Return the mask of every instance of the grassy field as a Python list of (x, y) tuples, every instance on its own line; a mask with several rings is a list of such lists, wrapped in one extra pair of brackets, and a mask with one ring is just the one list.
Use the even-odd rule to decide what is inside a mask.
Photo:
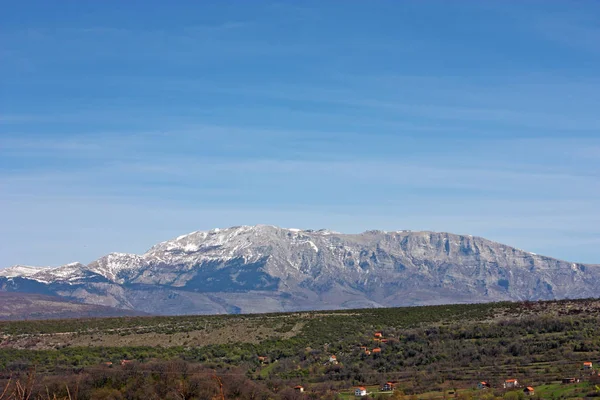
[(583, 382), (575, 384), (561, 384), (560, 382), (551, 383), (537, 386), (535, 389), (537, 395), (543, 398), (552, 399), (568, 398), (569, 399), (581, 399), (587, 394), (596, 390), (594, 385), (587, 382)]
[[(381, 392), (380, 389), (381, 389), (379, 385), (366, 385), (365, 388), (368, 394), (372, 396), (376, 395), (380, 395), (388, 397), (393, 393), (389, 392)], [(350, 389), (338, 392), (341, 399), (356, 399), (355, 392), (355, 388), (350, 388)]]

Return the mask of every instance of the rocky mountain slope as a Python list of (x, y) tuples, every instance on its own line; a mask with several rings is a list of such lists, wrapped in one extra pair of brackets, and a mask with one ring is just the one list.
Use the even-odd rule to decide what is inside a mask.
[(266, 312), (311, 309), (330, 309), (510, 300), (596, 297), (600, 295), (600, 266), (571, 263), (537, 255), (481, 238), (446, 233), (402, 231), (394, 232), (370, 231), (359, 234), (343, 234), (325, 230), (307, 231), (260, 225), (194, 232), (156, 245), (142, 255), (112, 253), (86, 265), (76, 263), (54, 268), (15, 266), (0, 271), (0, 290), (55, 295), (85, 303), (110, 306), (159, 314)]

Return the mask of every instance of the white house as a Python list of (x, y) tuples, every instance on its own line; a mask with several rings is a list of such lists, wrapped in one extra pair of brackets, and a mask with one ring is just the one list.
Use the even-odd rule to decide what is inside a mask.
[(504, 385), (503, 385), (505, 389), (518, 387), (518, 381), (515, 379), (509, 379), (504, 381)]
[(329, 358), (329, 363), (336, 364), (338, 364), (337, 357), (335, 355), (331, 355)]
[(367, 392), (365, 387), (359, 387), (355, 389), (355, 396), (362, 397), (367, 396)]

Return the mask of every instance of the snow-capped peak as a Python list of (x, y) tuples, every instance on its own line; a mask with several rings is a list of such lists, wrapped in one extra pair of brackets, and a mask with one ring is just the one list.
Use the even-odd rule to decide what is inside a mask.
[(49, 269), (51, 267), (39, 267), (20, 265), (16, 265), (0, 270), (0, 275), (8, 278), (19, 277), (17, 276), (28, 277), (34, 275), (39, 272)]
[(122, 283), (123, 279), (118, 276), (125, 271), (129, 271), (138, 269), (147, 264), (146, 263), (142, 256), (125, 253), (111, 253), (95, 261), (88, 266), (89, 270), (102, 276), (112, 281)]
[(46, 282), (58, 280), (72, 280), (83, 276), (83, 269), (86, 267), (80, 263), (76, 262), (57, 267), (34, 267), (17, 265), (0, 271), (0, 275), (9, 278), (24, 277), (41, 282)]

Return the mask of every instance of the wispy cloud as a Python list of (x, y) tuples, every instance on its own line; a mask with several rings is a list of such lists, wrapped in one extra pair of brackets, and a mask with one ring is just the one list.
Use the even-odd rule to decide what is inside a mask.
[[(342, 8), (313, 4), (264, 3), (240, 9), (216, 6), (192, 19), (170, 7), (141, 20), (126, 17), (139, 14), (135, 7), (125, 6), (118, 18), (102, 6), (84, 18), (63, 15), (51, 21), (33, 17), (30, 24), (11, 22), (0, 27), (2, 88), (0, 126), (0, 235), (9, 239), (0, 241), (0, 265), (49, 259), (64, 263), (114, 250), (139, 251), (159, 240), (191, 230), (258, 222), (307, 228), (326, 227), (349, 232), (367, 229), (432, 229), (477, 234), (542, 253), (576, 259), (597, 257), (599, 182), (600, 79), (593, 66), (597, 64), (597, 22), (591, 19), (595, 6), (585, 12), (556, 3), (543, 7), (494, 3), (458, 5), (444, 3), (433, 9), (416, 3), (409, 9), (391, 3), (380, 9), (354, 2)], [(420, 15), (439, 18), (437, 24), (420, 24)], [(26, 249), (32, 243), (43, 243), (33, 251)], [(95, 246), (87, 252), (79, 246)]]
[[(560, 142), (535, 154), (543, 140), (500, 142), (496, 144), (496, 152), (483, 153), (475, 157), (471, 153), (478, 151), (476, 146), (453, 150), (452, 156), (434, 154), (414, 160), (377, 159), (367, 154), (363, 156), (353, 153), (341, 158), (328, 160), (311, 157), (309, 152), (299, 159), (254, 157), (250, 154), (237, 157), (212, 155), (209, 148), (205, 156), (178, 154), (143, 148), (145, 143), (151, 136), (140, 135), (131, 137), (111, 137), (105, 143), (67, 140), (58, 143), (38, 142), (36, 155), (45, 154), (64, 161), (59, 165), (49, 162), (14, 171), (7, 170), (0, 182), (11, 188), (11, 195), (19, 195), (19, 188), (28, 194), (45, 188), (52, 193), (64, 193), (68, 196), (84, 195), (88, 191), (93, 194), (120, 193), (129, 198), (142, 198), (153, 191), (157, 196), (169, 191), (179, 194), (183, 200), (200, 195), (210, 202), (212, 195), (231, 194), (227, 189), (236, 188), (235, 192), (248, 199), (280, 200), (281, 196), (294, 195), (286, 202), (329, 204), (337, 193), (343, 193), (350, 182), (358, 192), (353, 193), (356, 200), (369, 203), (369, 188), (378, 186), (387, 198), (386, 203), (397, 197), (410, 197), (413, 193), (448, 196), (453, 190), (458, 198), (516, 198), (539, 201), (541, 207), (549, 198), (576, 201), (582, 198), (596, 202), (600, 196), (600, 171), (591, 164), (589, 169), (581, 170), (581, 162), (550, 168), (540, 161), (548, 157), (556, 157), (573, 152), (576, 156), (583, 149), (576, 143)], [(530, 158), (506, 164), (505, 156), (510, 155), (516, 146), (521, 147), (523, 154)], [(12, 153), (21, 154), (30, 150), (27, 143), (14, 142), (6, 148)], [(269, 195), (270, 188), (279, 187), (278, 193)], [(246, 140), (257, 140), (257, 135), (249, 135)], [(313, 190), (322, 194), (318, 197), (311, 197)], [(74, 164), (66, 162), (72, 153)], [(211, 186), (225, 190), (211, 192)], [(452, 162), (457, 158), (463, 159), (463, 163)], [(121, 146), (121, 151), (115, 151), (115, 146)], [(211, 201), (223, 201), (219, 196)]]

